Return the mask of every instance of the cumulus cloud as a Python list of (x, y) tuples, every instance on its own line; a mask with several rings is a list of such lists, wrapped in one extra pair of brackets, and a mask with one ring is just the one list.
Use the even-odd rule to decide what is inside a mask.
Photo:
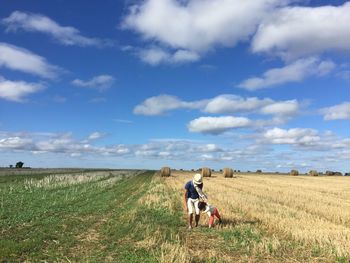
[(73, 85), (81, 87), (96, 89), (100, 91), (103, 91), (111, 87), (113, 84), (115, 80), (115, 78), (109, 75), (98, 75), (100, 76), (96, 76), (89, 80), (85, 81), (80, 79), (76, 79), (71, 82)]
[(179, 50), (173, 53), (170, 52), (164, 49), (157, 47), (151, 47), (153, 48), (144, 49), (140, 50), (137, 54), (142, 61), (148, 64), (155, 66), (161, 64), (180, 64), (190, 62), (194, 62), (198, 60), (200, 58), (198, 54), (194, 52), (187, 50)]
[(324, 114), (324, 119), (328, 121), (333, 120), (341, 120), (350, 119), (350, 102), (345, 102), (334, 106), (321, 109), (321, 113)]
[(253, 113), (255, 112), (267, 115), (293, 115), (297, 113), (300, 107), (300, 105), (297, 100), (275, 101), (269, 98), (260, 99), (255, 97), (244, 98), (240, 96), (229, 94), (224, 94), (213, 98), (194, 101), (185, 101), (175, 96), (169, 95), (161, 95), (148, 98), (143, 102), (134, 108), (134, 114), (152, 116), (161, 115), (172, 110), (185, 109), (193, 109), (200, 110), (206, 113), (215, 114), (249, 113)]
[(103, 40), (96, 38), (92, 38), (86, 37), (80, 34), (79, 30), (73, 27), (67, 26), (62, 26), (48, 17), (40, 14), (36, 14), (23, 12), (19, 11), (14, 11), (9, 17), (2, 19), (2, 24), (5, 24), (7, 32), (12, 31), (23, 30), (29, 32), (39, 32), (50, 36), (58, 42), (64, 45), (71, 46), (94, 46), (101, 47), (107, 45), (111, 45), (111, 42), (107, 40)]
[(246, 112), (253, 111), (261, 107), (272, 103), (274, 101), (270, 99), (261, 99), (254, 97), (247, 98), (243, 98), (239, 96), (233, 95), (225, 94), (216, 97), (208, 101), (207, 105), (203, 110), (204, 112), (216, 114), (227, 113)]
[(311, 129), (298, 128), (294, 128), (287, 130), (279, 128), (272, 128), (274, 129), (267, 130), (264, 134), (263, 136), (266, 141), (273, 144), (287, 144), (292, 145), (307, 146), (314, 145), (320, 142), (321, 138), (317, 130)]
[(198, 109), (202, 107), (206, 102), (205, 100), (201, 101), (186, 102), (179, 99), (178, 97), (169, 95), (160, 95), (158, 96), (151, 97), (147, 99), (142, 103), (134, 108), (133, 113), (139, 115), (145, 115), (152, 116), (161, 115), (169, 111), (179, 109)]
[(278, 53), (283, 57), (288, 59), (317, 54), (327, 51), (335, 51), (350, 52), (350, 32), (349, 28), (350, 20), (350, 3), (348, 2), (340, 6), (300, 7), (295, 6), (291, 7), (286, 7), (271, 13), (269, 17), (264, 20), (253, 39), (252, 46), (253, 52), (265, 52)]
[[(272, 0), (247, 0), (243, 1), (235, 0), (203, 0), (205, 1), (193, 0), (184, 1), (178, 0), (167, 0), (163, 1), (155, 0), (146, 0), (130, 7), (129, 13), (124, 19), (122, 23), (122, 28), (133, 30), (137, 32), (147, 41), (159, 44), (176, 50), (182, 53), (177, 53), (176, 57), (182, 61), (194, 61), (200, 58), (194, 53), (202, 54), (218, 46), (224, 46), (233, 47), (240, 41), (246, 41), (255, 31), (261, 20), (277, 7), (285, 5), (288, 1)], [(163, 53), (158, 52), (152, 55), (161, 61), (167, 56)]]
[(29, 95), (40, 91), (44, 89), (45, 87), (44, 85), (37, 83), (32, 83), (21, 81), (15, 81), (7, 80), (4, 78), (0, 76), (0, 98), (11, 101), (18, 102), (22, 102), (26, 99), (24, 98)]
[[(165, 160), (172, 165), (184, 168), (194, 165), (199, 162), (211, 162), (214, 166), (228, 164), (232, 165), (237, 169), (258, 169), (262, 167), (273, 169), (289, 163), (295, 168), (302, 167), (306, 164), (318, 169), (330, 169), (339, 165), (339, 161), (343, 160), (345, 169), (350, 158), (349, 150), (350, 144), (350, 138), (340, 138), (329, 132), (321, 133), (315, 130), (302, 128), (286, 129), (273, 128), (256, 134), (250, 138), (238, 137), (231, 143), (227, 141), (222, 145), (207, 141), (200, 141), (181, 139), (154, 139), (144, 144), (130, 144), (94, 145), (94, 141), (79, 140), (70, 133), (63, 134), (42, 132), (31, 133), (27, 132), (12, 132), (0, 131), (0, 152), (5, 153), (25, 154), (30, 153), (34, 154), (45, 153), (59, 157), (66, 156), (73, 163), (75, 162), (69, 158), (94, 158), (94, 164), (105, 163), (106, 157), (115, 158), (124, 158), (124, 160), (155, 160), (159, 166)], [(278, 150), (280, 144), (286, 145), (286, 150), (282, 151)], [(251, 138), (258, 138), (254, 143)], [(45, 159), (45, 154), (40, 157)], [(335, 167), (338, 171), (341, 167)]]
[(241, 128), (250, 126), (252, 123), (250, 119), (243, 117), (223, 116), (221, 117), (202, 117), (192, 120), (188, 125), (188, 127), (189, 131), (194, 132), (206, 133), (211, 134), (219, 134), (232, 129), (237, 128)]
[(12, 137), (4, 138), (0, 139), (0, 149), (9, 149), (13, 150), (20, 149), (27, 149), (29, 145), (33, 144), (32, 143), (32, 140), (27, 138), (22, 138), (18, 136), (14, 136), (16, 137)]
[(277, 68), (271, 69), (265, 72), (262, 77), (253, 77), (245, 80), (237, 86), (249, 90), (254, 90), (266, 88), (274, 86), (282, 85), (286, 83), (293, 82), (300, 82), (306, 78), (312, 76), (322, 76), (327, 74), (335, 68), (335, 64), (331, 61), (322, 61), (314, 57), (306, 58), (297, 60), (292, 63), (281, 68)]
[(92, 133), (88, 136), (88, 140), (96, 140), (102, 138), (107, 134), (99, 132), (98, 132), (94, 132)]
[(23, 72), (36, 75), (45, 78), (49, 78), (51, 79), (57, 77), (61, 69), (48, 63), (46, 59), (25, 49), (12, 45), (6, 43), (0, 42), (0, 67), (5, 67), (9, 69)]
[(297, 114), (299, 112), (300, 106), (299, 102), (296, 100), (289, 100), (287, 101), (276, 102), (270, 103), (271, 104), (265, 106), (260, 109), (260, 113), (268, 115), (284, 116), (288, 117), (289, 116), (293, 116)]

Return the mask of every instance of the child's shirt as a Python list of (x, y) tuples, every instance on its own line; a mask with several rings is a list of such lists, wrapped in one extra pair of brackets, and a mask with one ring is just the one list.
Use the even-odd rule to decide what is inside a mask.
[(204, 209), (203, 213), (207, 213), (207, 214), (209, 217), (214, 213), (215, 207), (212, 205), (208, 203), (207, 204), (205, 210)]

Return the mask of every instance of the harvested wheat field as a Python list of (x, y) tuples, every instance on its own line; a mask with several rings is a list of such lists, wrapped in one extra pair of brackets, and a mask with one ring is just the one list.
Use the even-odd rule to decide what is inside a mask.
[(223, 218), (224, 224), (211, 229), (207, 227), (208, 219), (206, 214), (202, 214), (199, 227), (188, 231), (183, 203), (184, 184), (194, 176), (195, 172), (182, 172), (172, 171), (170, 177), (161, 177), (156, 171), (89, 171), (82, 173), (58, 173), (48, 174), (6, 175), (0, 177), (0, 262), (160, 262), (164, 263), (207, 262), (350, 262), (350, 178), (321, 176), (320, 177), (256, 174), (235, 174), (233, 178), (225, 178), (222, 173), (212, 173), (211, 177), (204, 178), (204, 192), (208, 194), (210, 203), (218, 208)]
[[(215, 205), (223, 216), (225, 222), (223, 227), (208, 231), (203, 229), (206, 224), (207, 216), (202, 216), (200, 230), (194, 230), (193, 233), (187, 235), (187, 247), (191, 250), (191, 255), (200, 260), (211, 258), (231, 262), (350, 262), (350, 178), (338, 177), (313, 177), (305, 176), (293, 177), (281, 175), (241, 174), (232, 179), (224, 178), (223, 174), (215, 173), (209, 178), (204, 178), (204, 191), (208, 194), (209, 202)], [(190, 179), (194, 174), (177, 172), (170, 178), (165, 179), (165, 183), (175, 192), (181, 192), (185, 182)]]

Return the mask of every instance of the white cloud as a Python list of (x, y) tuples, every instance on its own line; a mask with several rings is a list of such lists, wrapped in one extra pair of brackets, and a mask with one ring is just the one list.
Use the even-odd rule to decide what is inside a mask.
[(211, 134), (219, 134), (234, 128), (241, 128), (250, 126), (252, 123), (249, 119), (244, 117), (223, 116), (221, 117), (202, 117), (192, 120), (188, 125), (188, 127), (189, 131), (194, 132), (206, 133)]
[(107, 134), (99, 132), (98, 132), (94, 132), (92, 133), (88, 136), (88, 140), (96, 140), (102, 138)]
[(141, 50), (137, 53), (141, 60), (151, 65), (155, 66), (161, 64), (180, 64), (190, 62), (194, 62), (198, 60), (200, 58), (198, 54), (194, 52), (187, 50), (179, 50), (174, 53), (172, 53), (164, 49), (162, 49), (158, 47), (151, 47), (153, 48), (143, 49)]
[(25, 97), (31, 94), (35, 93), (44, 89), (45, 88), (42, 84), (36, 83), (30, 83), (22, 81), (15, 81), (7, 80), (0, 76), (0, 98), (11, 101), (19, 102), (23, 102), (25, 99)]
[(297, 100), (291, 100), (287, 101), (275, 102), (261, 108), (260, 111), (263, 114), (269, 115), (286, 116), (291, 116), (295, 115), (299, 112), (300, 106)]
[(187, 50), (177, 50), (173, 55), (172, 59), (173, 63), (181, 63), (190, 62), (194, 62), (200, 59), (199, 55), (197, 53)]
[(286, 144), (304, 146), (308, 146), (318, 144), (321, 140), (317, 130), (312, 129), (294, 128), (287, 130), (279, 128), (272, 128), (274, 129), (267, 130), (264, 134), (263, 136), (266, 141), (273, 144)]
[(350, 119), (350, 102), (345, 102), (334, 106), (321, 109), (321, 113), (324, 114), (324, 119), (328, 121), (331, 120), (341, 120)]
[(133, 122), (133, 121), (125, 119), (120, 119), (116, 118), (112, 120), (115, 122), (127, 124), (132, 124)]
[(253, 111), (261, 107), (272, 103), (274, 101), (270, 99), (261, 99), (254, 97), (247, 98), (243, 98), (239, 96), (233, 95), (226, 94), (215, 97), (209, 101), (203, 111), (209, 113), (218, 114), (223, 113), (227, 113), (246, 112)]
[(16, 46), (1, 42), (0, 43), (0, 67), (4, 67), (8, 68), (12, 70), (16, 70), (36, 75), (45, 78), (55, 78), (61, 70), (57, 67), (49, 64), (46, 59), (27, 50)]
[(100, 76), (96, 76), (91, 79), (87, 81), (79, 80), (81, 79), (76, 79), (72, 81), (72, 84), (76, 86), (90, 88), (96, 89), (100, 91), (103, 91), (111, 87), (113, 84), (115, 80), (115, 78), (109, 75), (98, 75)]
[(25, 31), (32, 32), (38, 32), (46, 34), (50, 36), (58, 42), (64, 45), (73, 46), (71, 45), (82, 46), (94, 46), (101, 47), (107, 45), (111, 45), (111, 41), (103, 40), (96, 38), (89, 38), (81, 35), (78, 29), (68, 26), (62, 26), (48, 17), (40, 14), (27, 13), (19, 11), (14, 11), (9, 17), (2, 19), (2, 23), (7, 27), (7, 31), (16, 31), (20, 29)]
[(236, 95), (224, 94), (213, 98), (194, 101), (185, 101), (175, 96), (167, 95), (161, 95), (149, 98), (134, 108), (134, 114), (150, 116), (157, 116), (173, 110), (186, 109), (199, 110), (206, 113), (215, 114), (230, 114), (234, 113), (251, 114), (256, 113), (266, 115), (272, 115), (280, 118), (278, 122), (274, 121), (274, 125), (283, 123), (286, 121), (281, 121), (281, 118), (287, 119), (296, 115), (299, 111), (301, 106), (297, 100), (275, 101), (269, 98), (260, 99), (255, 97), (244, 98)]
[(260, 26), (252, 42), (252, 48), (253, 52), (265, 52), (278, 53), (283, 57), (290, 59), (307, 55), (312, 55), (321, 53), (325, 51), (350, 51), (350, 31), (349, 27), (350, 21), (350, 3), (348, 2), (341, 6), (300, 7), (295, 6), (283, 8), (271, 14)]
[[(123, 19), (122, 28), (133, 30), (141, 34), (144, 40), (155, 43), (180, 51), (174, 58), (178, 57), (182, 61), (195, 61), (200, 56), (193, 53), (202, 54), (218, 46), (224, 46), (233, 47), (240, 41), (246, 41), (255, 31), (261, 20), (277, 7), (285, 5), (288, 1), (272, 0), (247, 0), (243, 1), (237, 0), (188, 0), (184, 1), (178, 0), (146, 0), (132, 6), (131, 5), (129, 14)], [(152, 57), (147, 59), (155, 64), (165, 59), (169, 59), (167, 54), (163, 52), (153, 52)]]
[(25, 149), (32, 143), (32, 139), (22, 138), (18, 136), (14, 136), (16, 137), (11, 137), (0, 139), (0, 149)]
[(327, 74), (335, 68), (335, 64), (331, 61), (321, 61), (317, 58), (311, 57), (310, 58), (300, 59), (284, 67), (271, 69), (265, 72), (262, 77), (254, 77), (247, 79), (237, 86), (249, 90), (254, 90), (266, 88), (274, 86), (282, 85), (286, 83), (293, 82), (299, 82), (310, 76), (322, 76)]
[(172, 110), (181, 109), (197, 109), (203, 107), (206, 101), (201, 101), (187, 102), (181, 100), (175, 96), (167, 95), (158, 95), (160, 96), (151, 97), (147, 99), (142, 103), (134, 108), (134, 114), (143, 115), (153, 116), (157, 115), (161, 115), (168, 111)]
[[(183, 139), (154, 139), (144, 144), (116, 144), (101, 146), (87, 141), (74, 138), (71, 133), (59, 134), (43, 132), (30, 133), (26, 132), (12, 132), (0, 131), (0, 153), (19, 155), (31, 158), (27, 154), (42, 154), (37, 165), (41, 165), (43, 161), (48, 164), (52, 158), (47, 159), (46, 156), (54, 156), (58, 159), (65, 157), (72, 162), (71, 157), (79, 157), (91, 161), (93, 165), (104, 164), (107, 159), (114, 163), (118, 160), (123, 160), (124, 166), (129, 160), (131, 166), (143, 159), (147, 165), (154, 161), (156, 167), (162, 166), (165, 159), (171, 167), (190, 168), (206, 165), (213, 165), (213, 168), (223, 167), (223, 165), (231, 165), (236, 169), (259, 169), (264, 166), (268, 169), (275, 169), (277, 165), (291, 164), (295, 168), (304, 166), (306, 164), (318, 169), (341, 169), (338, 162), (343, 160), (343, 168), (346, 168), (350, 157), (349, 151), (350, 143), (350, 138), (340, 138), (328, 131), (323, 133), (310, 129), (295, 128), (287, 130), (276, 128), (254, 134), (248, 137), (237, 137), (231, 143), (225, 139), (225, 144), (221, 145), (208, 141), (199, 141)], [(280, 150), (279, 144), (285, 144), (284, 150)], [(77, 166), (80, 162), (73, 162)], [(65, 166), (67, 162), (60, 165)], [(251, 141), (255, 137), (256, 141)]]

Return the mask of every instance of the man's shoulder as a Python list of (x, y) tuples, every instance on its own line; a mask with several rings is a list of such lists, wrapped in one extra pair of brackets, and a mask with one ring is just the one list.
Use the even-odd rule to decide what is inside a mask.
[(191, 187), (191, 183), (192, 181), (191, 180), (189, 181), (185, 184), (185, 189), (189, 189)]

